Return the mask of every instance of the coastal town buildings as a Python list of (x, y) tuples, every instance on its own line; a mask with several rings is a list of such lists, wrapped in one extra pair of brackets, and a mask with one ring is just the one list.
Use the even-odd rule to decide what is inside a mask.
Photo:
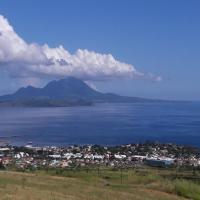
[(192, 147), (183, 146), (181, 145), (152, 143), (148, 142), (143, 144), (131, 144), (116, 146), (110, 146), (106, 147), (98, 145), (88, 145), (80, 146), (74, 145), (66, 147), (40, 147), (29, 145), (31, 144), (22, 147), (12, 146), (8, 145), (0, 147), (0, 165), (2, 169), (11, 168), (21, 169), (23, 170), (28, 169), (35, 170), (33, 169), (60, 168), (66, 168), (89, 167), (97, 167), (101, 166), (106, 167), (126, 168), (132, 167), (145, 166), (145, 165), (153, 167), (174, 167), (179, 166), (200, 167), (200, 158), (199, 149)]

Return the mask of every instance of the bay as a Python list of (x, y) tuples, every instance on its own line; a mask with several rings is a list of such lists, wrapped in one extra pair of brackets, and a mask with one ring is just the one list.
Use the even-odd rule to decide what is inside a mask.
[(90, 144), (113, 145), (132, 143), (143, 142), (147, 140), (163, 142), (167, 142), (200, 146), (200, 102), (156, 102), (154, 103), (117, 103), (97, 104), (93, 106), (78, 107), (42, 108), (0, 108), (0, 140), (5, 140), (15, 145), (25, 145), (26, 143), (31, 141), (35, 145), (41, 146), (48, 145), (64, 146), (74, 144)]

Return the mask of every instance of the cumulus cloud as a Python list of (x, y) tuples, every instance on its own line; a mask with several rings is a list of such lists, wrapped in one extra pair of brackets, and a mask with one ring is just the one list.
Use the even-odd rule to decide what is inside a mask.
[(133, 65), (122, 62), (117, 60), (110, 54), (102, 54), (87, 50), (88, 49), (79, 49), (73, 54), (66, 50), (62, 45), (55, 48), (51, 48), (46, 44), (41, 46), (36, 43), (31, 43), (29, 44), (22, 39), (14, 30), (12, 26), (9, 23), (7, 19), (0, 15), (0, 71), (8, 72), (10, 76), (19, 77), (29, 80), (37, 80), (46, 77), (59, 78), (69, 76), (73, 76), (81, 79), (86, 81), (97, 80), (104, 80), (112, 78), (133, 78), (150, 79), (156, 81), (160, 81), (162, 77), (158, 77), (151, 74), (145, 74), (137, 71)]

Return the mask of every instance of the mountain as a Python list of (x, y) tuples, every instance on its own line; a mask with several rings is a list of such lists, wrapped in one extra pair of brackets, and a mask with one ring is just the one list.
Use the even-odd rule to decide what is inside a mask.
[(158, 100), (153, 100), (135, 97), (127, 97), (114, 94), (110, 93), (102, 93), (95, 90), (90, 87), (83, 81), (73, 77), (67, 77), (66, 79), (62, 79), (57, 81), (52, 81), (47, 84), (44, 88), (37, 88), (30, 86), (21, 88), (13, 94), (8, 95), (0, 96), (0, 106), (19, 106), (46, 107), (66, 106), (87, 105), (91, 105), (98, 102), (100, 103), (109, 102), (150, 102)]

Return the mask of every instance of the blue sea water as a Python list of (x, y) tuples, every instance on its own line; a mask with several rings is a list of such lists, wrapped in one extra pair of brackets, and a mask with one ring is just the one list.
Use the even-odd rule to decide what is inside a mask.
[(200, 147), (200, 103), (196, 102), (167, 102), (163, 103), (154, 103), (110, 104), (97, 104), (93, 106), (85, 107), (48, 108), (0, 108), (0, 140), (6, 140), (16, 145), (23, 145), (31, 141), (35, 145), (53, 145), (62, 146), (74, 144), (94, 144), (111, 145), (142, 142), (147, 140), (165, 142), (169, 142), (181, 144), (195, 145)]

